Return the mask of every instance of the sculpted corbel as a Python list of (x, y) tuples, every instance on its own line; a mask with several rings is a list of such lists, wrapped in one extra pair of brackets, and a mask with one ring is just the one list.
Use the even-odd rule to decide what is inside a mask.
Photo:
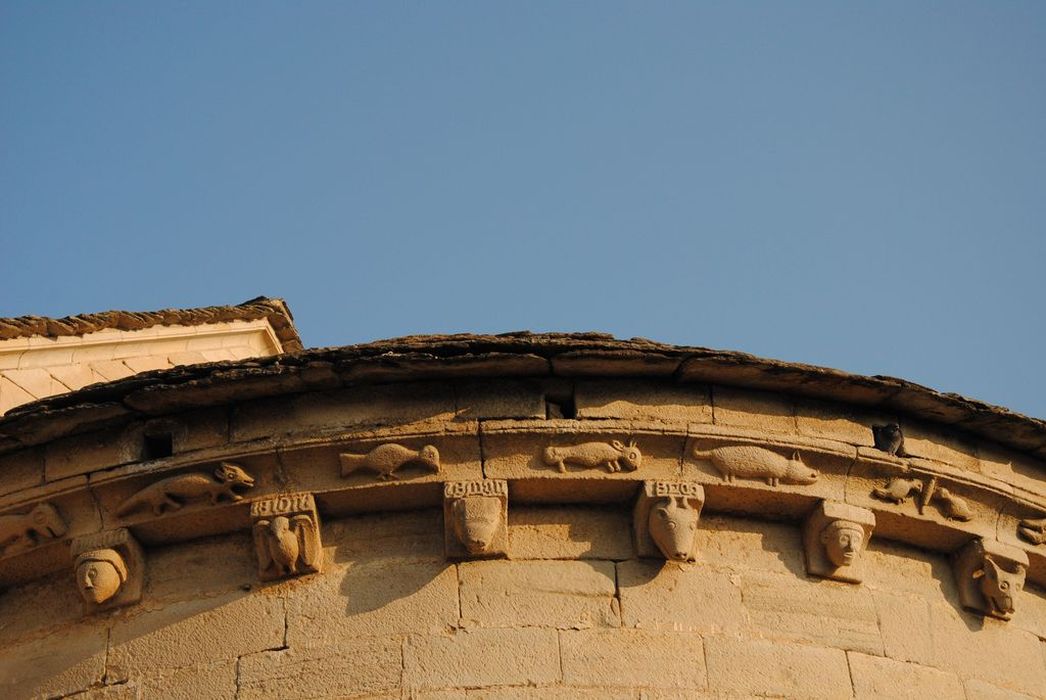
[(309, 493), (292, 493), (279, 495), (253, 501), (251, 505), (252, 531), (259, 570), (259, 577), (263, 580), (271, 580), (320, 572), (322, 556), (319, 522), (313, 495)]
[(71, 550), (76, 584), (84, 603), (84, 609), (87, 614), (137, 603), (141, 598), (144, 575), (144, 557), (140, 545), (126, 528), (118, 529), (78, 538), (72, 542)]
[(832, 501), (821, 501), (815, 509), (806, 519), (803, 526), (803, 541), (807, 572), (812, 575), (824, 578), (855, 583), (859, 583), (863, 577), (863, 564), (861, 556), (875, 528), (875, 518), (873, 512), (867, 509)]
[(506, 480), (482, 479), (481, 480), (448, 482), (444, 483), (444, 505), (445, 547), (447, 556), (452, 558), (489, 557), (507, 554), (507, 516), (508, 488)]
[(700, 484), (680, 481), (645, 481), (636, 501), (633, 514), (633, 531), (637, 552), (640, 557), (663, 558), (676, 562), (693, 561), (695, 557), (697, 525), (705, 498), (704, 489)]
[(961, 603), (965, 608), (1004, 620), (1010, 619), (1015, 611), (1017, 596), (1023, 587), (1029, 562), (1027, 554), (1024, 550), (989, 539), (977, 538), (953, 555), (953, 567)]

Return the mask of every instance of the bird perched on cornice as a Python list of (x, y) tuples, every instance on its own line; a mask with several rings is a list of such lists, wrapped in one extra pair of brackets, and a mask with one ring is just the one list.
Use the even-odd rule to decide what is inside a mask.
[(268, 520), (259, 520), (254, 524), (255, 542), (260, 570), (264, 572), (274, 567), (278, 576), (299, 573), (299, 562), (307, 568), (315, 568), (319, 553), (318, 540), (314, 522), (308, 515), (297, 515), (290, 517), (280, 515)]

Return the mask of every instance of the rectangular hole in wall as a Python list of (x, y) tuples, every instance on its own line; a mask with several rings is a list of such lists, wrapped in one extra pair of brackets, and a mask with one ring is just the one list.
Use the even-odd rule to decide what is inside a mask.
[(173, 456), (173, 443), (172, 434), (168, 432), (158, 432), (144, 435), (142, 460), (152, 460)]

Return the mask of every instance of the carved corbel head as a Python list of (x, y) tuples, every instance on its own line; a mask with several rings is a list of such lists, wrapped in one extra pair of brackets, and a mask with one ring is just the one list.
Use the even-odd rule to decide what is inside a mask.
[(478, 480), (465, 482), (446, 482), (444, 489), (445, 544), (448, 557), (489, 557), (507, 553), (507, 482), (500, 480)]
[(76, 582), (81, 595), (88, 604), (99, 606), (113, 598), (126, 581), (128, 577), (127, 565), (120, 553), (113, 549), (99, 549), (82, 552), (75, 561)]
[(861, 556), (875, 527), (875, 516), (870, 510), (833, 501), (821, 501), (803, 524), (804, 551), (808, 573), (815, 576), (854, 583), (861, 582), (863, 575)]
[(952, 560), (961, 603), (965, 608), (1004, 620), (1010, 619), (1015, 611), (1017, 595), (1023, 587), (1029, 562), (1026, 551), (992, 540), (978, 538), (959, 551)]
[(693, 561), (696, 554), (696, 542), (697, 526), (704, 500), (704, 489), (698, 484), (690, 482), (646, 481), (637, 499), (633, 516), (633, 528), (638, 555), (644, 557), (659, 557), (678, 562)]
[(140, 546), (127, 529), (121, 528), (75, 539), (72, 544), (73, 564), (76, 585), (84, 603), (85, 612), (90, 613), (136, 603), (140, 600), (144, 575), (144, 557)]

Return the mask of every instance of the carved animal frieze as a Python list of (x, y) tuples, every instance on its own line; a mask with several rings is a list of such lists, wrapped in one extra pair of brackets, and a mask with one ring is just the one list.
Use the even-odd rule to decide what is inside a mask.
[(803, 485), (814, 484), (818, 478), (818, 472), (804, 464), (798, 451), (794, 451), (789, 459), (769, 449), (752, 446), (727, 446), (706, 450), (694, 449), (694, 458), (710, 461), (725, 481), (732, 482), (736, 479), (764, 480), (769, 486), (776, 486), (781, 483)]
[(77, 587), (84, 602), (85, 613), (89, 613), (133, 604), (140, 600), (144, 578), (144, 557), (140, 546), (126, 527), (79, 538), (73, 541), (71, 549), (74, 559), (73, 563)]
[(256, 480), (239, 466), (228, 462), (223, 462), (210, 474), (203, 472), (196, 472), (165, 478), (146, 487), (127, 499), (118, 507), (116, 514), (121, 517), (145, 508), (151, 509), (154, 515), (162, 515), (165, 510), (178, 510), (191, 501), (206, 501), (215, 506), (222, 498), (234, 502), (239, 501), (243, 498), (237, 491), (252, 488)]
[(896, 504), (901, 504), (906, 500), (914, 493), (921, 493), (923, 489), (923, 482), (917, 479), (910, 479), (898, 477), (889, 480), (883, 488), (875, 487), (871, 494), (876, 498)]
[(679, 562), (693, 561), (696, 554), (696, 542), (697, 526), (705, 499), (703, 487), (698, 483), (673, 481), (645, 481), (637, 499), (633, 515), (633, 531), (637, 552), (642, 557), (657, 557)]
[(1023, 550), (994, 541), (978, 538), (966, 546), (955, 555), (953, 565), (961, 603), (966, 608), (1004, 620), (1010, 619), (1015, 611), (1017, 596), (1023, 587), (1029, 562), (1027, 555)]
[(902, 430), (899, 424), (895, 423), (890, 423), (883, 425), (872, 425), (872, 429), (875, 448), (887, 453), (892, 456), (903, 457), (911, 456), (905, 451), (904, 444), (904, 438)]
[(556, 467), (561, 472), (566, 472), (568, 464), (587, 469), (605, 467), (608, 472), (634, 471), (640, 467), (642, 462), (642, 455), (634, 440), (626, 445), (616, 440), (609, 442), (588, 442), (570, 446), (549, 446), (544, 450), (543, 459), (546, 465)]
[(396, 471), (407, 465), (420, 465), (429, 469), (436, 473), (440, 473), (441, 469), (439, 452), (435, 446), (426, 445), (418, 449), (412, 449), (398, 444), (388, 443), (376, 447), (365, 454), (340, 453), (341, 476), (346, 477), (360, 470), (375, 472), (379, 480), (397, 479)]
[(0, 515), (0, 557), (21, 552), (36, 546), (47, 540), (64, 536), (67, 530), (66, 524), (56, 508), (48, 502), (38, 504), (26, 513), (18, 514)]
[(252, 529), (259, 570), (259, 577), (263, 580), (271, 580), (320, 571), (322, 556), (319, 521), (313, 496), (309, 493), (280, 494), (251, 502)]
[(804, 522), (803, 529), (804, 554), (809, 574), (824, 578), (857, 583), (863, 579), (863, 569), (860, 555), (864, 550), (875, 526), (875, 515), (867, 509), (832, 501), (822, 501)]
[(1046, 518), (1038, 519), (1024, 519), (1019, 522), (1017, 529), (1018, 536), (1027, 541), (1036, 545), (1040, 545), (1046, 542)]
[(947, 518), (959, 521), (969, 521), (973, 518), (973, 514), (965, 499), (951, 493), (950, 490), (944, 487), (940, 487), (937, 491), (937, 498), (939, 507), (943, 515)]
[(446, 482), (444, 488), (445, 547), (447, 555), (452, 558), (473, 557), (487, 557), (507, 554), (507, 512), (508, 486), (505, 480), (483, 479), (474, 481)]
[(898, 505), (902, 504), (914, 494), (918, 496), (916, 505), (921, 515), (930, 503), (936, 504), (941, 514), (948, 519), (963, 522), (973, 519), (973, 512), (965, 499), (955, 494), (949, 489), (937, 484), (938, 480), (935, 476), (922, 479), (897, 477), (889, 479), (884, 487), (874, 487), (871, 493), (873, 497)]

